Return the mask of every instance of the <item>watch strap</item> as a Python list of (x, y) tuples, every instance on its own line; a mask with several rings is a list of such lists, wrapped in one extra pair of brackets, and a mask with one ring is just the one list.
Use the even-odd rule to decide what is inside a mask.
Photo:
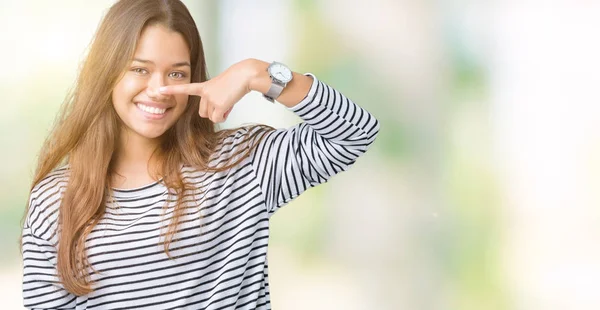
[(279, 82), (272, 78), (272, 82), (270, 87), (266, 94), (264, 94), (264, 97), (271, 102), (273, 102), (279, 97), (283, 90), (285, 86), (285, 85), (280, 84)]

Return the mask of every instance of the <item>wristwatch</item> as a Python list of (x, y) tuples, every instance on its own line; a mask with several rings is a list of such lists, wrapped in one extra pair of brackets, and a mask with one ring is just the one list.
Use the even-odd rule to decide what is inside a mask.
[(292, 79), (293, 75), (291, 70), (285, 65), (281, 63), (277, 62), (273, 62), (268, 66), (267, 70), (269, 74), (272, 81), (270, 88), (264, 96), (268, 101), (273, 102), (278, 98), (283, 90), (286, 86)]

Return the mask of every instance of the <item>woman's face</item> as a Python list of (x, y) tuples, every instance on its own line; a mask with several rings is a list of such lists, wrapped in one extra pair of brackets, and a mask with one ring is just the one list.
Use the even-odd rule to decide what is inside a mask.
[(126, 135), (137, 135), (150, 140), (159, 137), (169, 129), (183, 113), (188, 101), (188, 95), (163, 95), (159, 93), (159, 87), (166, 85), (190, 83), (191, 73), (189, 49), (182, 35), (159, 25), (146, 27), (141, 34), (133, 59), (128, 66), (124, 75), (114, 88), (112, 94), (113, 105), (118, 115), (125, 125)]

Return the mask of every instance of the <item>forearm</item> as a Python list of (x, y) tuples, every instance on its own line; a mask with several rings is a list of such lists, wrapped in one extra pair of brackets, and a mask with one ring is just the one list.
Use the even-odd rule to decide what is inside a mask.
[[(279, 97), (276, 100), (287, 107), (293, 107), (305, 98), (312, 84), (312, 78), (299, 73), (293, 72), (293, 78), (286, 86)], [(270, 87), (272, 82), (267, 70), (270, 63), (255, 59), (248, 59), (243, 61), (244, 65), (249, 69), (249, 86), (250, 90), (258, 91), (263, 94), (267, 93)]]
[[(283, 90), (277, 101), (288, 107), (300, 117), (303, 121), (314, 129), (316, 133), (331, 143), (348, 147), (357, 147), (362, 153), (373, 142), (379, 130), (379, 121), (366, 110), (357, 105), (335, 89), (315, 79), (309, 74), (305, 75), (293, 72), (293, 78)], [(236, 64), (236, 71), (243, 73), (249, 91), (253, 90), (264, 94), (268, 92), (272, 82), (267, 70), (269, 63), (255, 59), (247, 59)], [(311, 96), (308, 92), (314, 92)]]

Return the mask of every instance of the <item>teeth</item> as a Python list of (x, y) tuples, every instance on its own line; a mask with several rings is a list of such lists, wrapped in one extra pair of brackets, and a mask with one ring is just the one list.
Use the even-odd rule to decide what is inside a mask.
[(156, 114), (164, 114), (166, 110), (167, 109), (161, 109), (153, 107), (146, 106), (142, 104), (138, 103), (137, 106), (142, 110), (149, 113)]

